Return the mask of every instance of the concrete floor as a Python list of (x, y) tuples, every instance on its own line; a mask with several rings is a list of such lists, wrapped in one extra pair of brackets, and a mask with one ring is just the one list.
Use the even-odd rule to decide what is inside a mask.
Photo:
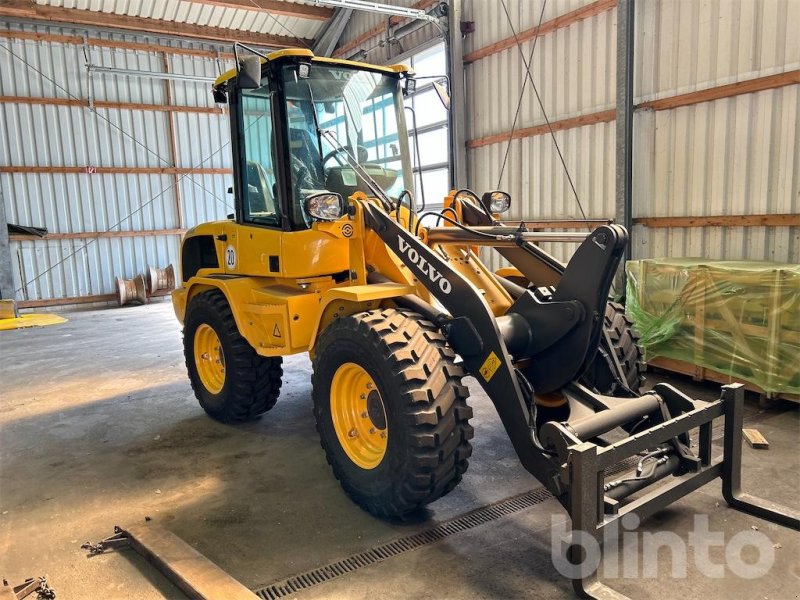
[[(492, 405), (474, 382), (470, 381), (475, 418), (474, 456), (463, 484), (416, 519), (406, 523), (384, 523), (361, 511), (344, 496), (325, 462), (314, 427), (310, 402), (310, 365), (306, 355), (286, 359), (283, 393), (276, 407), (258, 422), (233, 427), (207, 419), (191, 394), (183, 362), (180, 328), (167, 301), (149, 306), (67, 313), (68, 323), (47, 328), (0, 332), (1, 379), (0, 388), (0, 573), (14, 583), (46, 573), (61, 598), (182, 598), (182, 594), (130, 550), (88, 558), (79, 544), (109, 536), (114, 525), (141, 522), (147, 517), (178, 535), (247, 586), (255, 588), (409, 534), (476, 508), (537, 487), (538, 483), (520, 467)], [(552, 500), (301, 592), (296, 598), (571, 598), (571, 586), (557, 574), (550, 558), (551, 516), (563, 521), (563, 513)], [(686, 540), (695, 514), (709, 514), (711, 531), (723, 533), (726, 540), (755, 526), (776, 545), (774, 566), (765, 577), (746, 581), (727, 571), (724, 579), (708, 579), (695, 568), (691, 550), (687, 578), (670, 579), (670, 553), (661, 553), (657, 578), (611, 578), (609, 583), (633, 598), (798, 598), (800, 587), (800, 534), (725, 508), (718, 484), (711, 484), (644, 523), (643, 531), (673, 531)], [(765, 412), (749, 401), (747, 420), (772, 442), (768, 452), (745, 448), (746, 484), (767, 497), (797, 507), (800, 494), (799, 421), (797, 407), (786, 405)], [(718, 388), (658, 374), (700, 398), (716, 398)], [(723, 559), (719, 547), (710, 554), (716, 563)], [(744, 560), (756, 560), (746, 549)]]

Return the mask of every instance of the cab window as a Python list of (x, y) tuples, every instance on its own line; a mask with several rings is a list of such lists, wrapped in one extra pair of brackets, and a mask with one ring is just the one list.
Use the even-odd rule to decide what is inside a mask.
[[(336, 192), (347, 198), (358, 190), (372, 196), (371, 182), (378, 186), (391, 198), (397, 199), (404, 190), (413, 187), (399, 80), (396, 75), (314, 62), (308, 78), (299, 78), (296, 66), (289, 65), (282, 68), (286, 106), (290, 180), (290, 197), (289, 216), (294, 230), (309, 227), (311, 222), (304, 210), (305, 198), (320, 191)], [(365, 172), (370, 181), (358, 171)], [(359, 171), (352, 166), (357, 162)]]
[(259, 89), (242, 91), (242, 114), (245, 161), (242, 177), (243, 181), (243, 191), (242, 208), (244, 222), (272, 226), (280, 226), (281, 222), (278, 204), (276, 178), (275, 174), (272, 118), (269, 93), (269, 89), (265, 86)]

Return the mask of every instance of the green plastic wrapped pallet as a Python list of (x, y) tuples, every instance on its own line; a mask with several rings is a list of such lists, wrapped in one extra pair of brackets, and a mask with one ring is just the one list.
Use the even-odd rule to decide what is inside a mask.
[(719, 261), (696, 259), (647, 259), (627, 262), (627, 311), (641, 334), (640, 341), (648, 361), (663, 357), (702, 367), (752, 384), (771, 394), (800, 394), (800, 265), (765, 262)]

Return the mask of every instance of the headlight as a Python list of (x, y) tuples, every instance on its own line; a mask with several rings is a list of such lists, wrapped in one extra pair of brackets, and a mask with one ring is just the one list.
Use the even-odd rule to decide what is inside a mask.
[(507, 192), (499, 191), (491, 191), (483, 194), (481, 201), (484, 207), (492, 214), (499, 214), (507, 212), (509, 210), (511, 202), (511, 196)]
[(305, 200), (305, 208), (308, 215), (317, 220), (326, 221), (331, 221), (336, 220), (345, 214), (346, 210), (345, 202), (341, 194), (325, 191), (307, 196)]

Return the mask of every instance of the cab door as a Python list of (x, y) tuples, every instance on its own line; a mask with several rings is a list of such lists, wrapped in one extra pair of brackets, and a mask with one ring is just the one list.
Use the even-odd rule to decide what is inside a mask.
[(239, 165), (238, 170), (241, 184), (238, 188), (237, 222), (228, 224), (226, 228), (227, 245), (224, 254), (226, 272), (254, 276), (278, 276), (283, 223), (278, 195), (274, 146), (275, 140), (269, 87), (265, 85), (257, 89), (240, 91), (238, 130), (234, 139), (239, 139)]

